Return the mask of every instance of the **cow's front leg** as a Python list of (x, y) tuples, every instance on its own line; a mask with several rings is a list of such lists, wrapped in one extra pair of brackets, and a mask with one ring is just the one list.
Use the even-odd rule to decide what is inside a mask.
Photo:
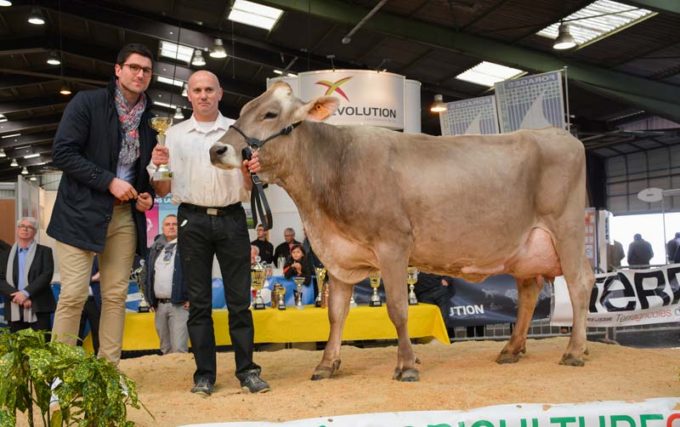
[(382, 263), (381, 268), (382, 277), (385, 285), (387, 304), (387, 308), (389, 316), (396, 329), (398, 338), (398, 346), (397, 365), (394, 372), (393, 379), (406, 382), (414, 382), (419, 380), (419, 373), (415, 365), (417, 361), (411, 343), (408, 333), (408, 314), (406, 272), (407, 262), (393, 262), (389, 264)]
[(340, 281), (329, 275), (329, 304), (328, 311), (330, 326), (330, 334), (321, 361), (317, 366), (311, 378), (313, 380), (318, 380), (330, 378), (340, 367), (340, 351), (342, 340), (342, 332), (349, 309), (353, 285)]
[(526, 353), (526, 341), (529, 327), (532, 319), (536, 304), (538, 295), (543, 285), (543, 278), (539, 276), (538, 280), (534, 278), (522, 280), (516, 279), (518, 294), (518, 309), (517, 320), (511, 337), (495, 361), (500, 364), (507, 363), (514, 363), (518, 361), (522, 353)]

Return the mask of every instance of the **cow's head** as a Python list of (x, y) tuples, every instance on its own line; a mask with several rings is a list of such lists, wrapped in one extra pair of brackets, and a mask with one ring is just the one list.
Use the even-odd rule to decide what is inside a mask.
[[(305, 103), (294, 96), (291, 88), (286, 82), (276, 82), (263, 94), (244, 105), (234, 126), (241, 131), (231, 128), (211, 147), (210, 152), (211, 163), (215, 166), (226, 169), (240, 168), (243, 161), (242, 150), (248, 145), (245, 137), (262, 141), (281, 132), (286, 127), (306, 121), (323, 121), (334, 113), (339, 103), (336, 97), (322, 96), (310, 102)], [(263, 172), (267, 170), (267, 151), (269, 147), (290, 142), (294, 135), (289, 135), (282, 134), (267, 141), (263, 147), (260, 156), (260, 161)], [(293, 129), (291, 133), (297, 132)]]

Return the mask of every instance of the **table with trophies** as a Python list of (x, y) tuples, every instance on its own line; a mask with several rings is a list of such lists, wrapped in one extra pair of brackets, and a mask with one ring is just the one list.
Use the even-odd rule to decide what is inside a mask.
[[(332, 285), (327, 280), (326, 269), (317, 268), (310, 286), (304, 286), (305, 277), (294, 277), (292, 285), (281, 276), (272, 273), (272, 267), (257, 262), (251, 268), (251, 280), (253, 295), (251, 308), (255, 325), (255, 343), (268, 343), (324, 342), (328, 339), (330, 328), (327, 311), (328, 297)], [(369, 275), (372, 294), (368, 305), (357, 306), (353, 301), (343, 331), (343, 341), (372, 340), (392, 340), (397, 338), (396, 331), (388, 315), (385, 304), (378, 292), (380, 285), (379, 271)], [(439, 307), (429, 304), (418, 303), (413, 288), (417, 280), (417, 270), (410, 266), (406, 273), (406, 282), (409, 287), (408, 329), (410, 338), (433, 338), (445, 344), (450, 342)], [(123, 343), (123, 351), (135, 351), (154, 350), (159, 348), (159, 341), (155, 331), (153, 313), (132, 313), (127, 313)], [(216, 309), (212, 311), (217, 346), (231, 345), (228, 331), (228, 313), (226, 309)], [(270, 289), (270, 297), (263, 297), (263, 289)], [(317, 299), (313, 298), (314, 290), (312, 286), (317, 286)], [(291, 302), (290, 293), (294, 296)]]

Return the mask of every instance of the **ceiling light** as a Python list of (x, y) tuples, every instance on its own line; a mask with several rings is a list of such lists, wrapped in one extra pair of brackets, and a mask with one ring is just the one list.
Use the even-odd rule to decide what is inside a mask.
[(259, 4), (244, 0), (236, 0), (233, 5), (232, 9), (227, 18), (229, 20), (249, 25), (268, 30), (271, 30), (282, 14), (283, 10)]
[(192, 62), (191, 60), (191, 65), (195, 66), (196, 67), (201, 67), (206, 65), (206, 62), (202, 54), (202, 51), (198, 49), (197, 48), (194, 52)]
[(63, 84), (60, 89), (59, 93), (62, 95), (67, 96), (72, 94), (72, 92), (67, 84)]
[(0, 0), (0, 7), (8, 7), (12, 6), (12, 1), (10, 0)]
[(183, 90), (182, 91), (181, 96), (186, 97), (188, 96), (188, 84), (184, 84), (183, 86)]
[(3, 135), (0, 138), (5, 139), (17, 137), (22, 135), (20, 134), (22, 133), (18, 132), (16, 133), (15, 133)]
[(225, 50), (222, 39), (218, 38), (214, 39), (214, 44), (211, 49), (209, 55), (210, 57), (215, 58), (221, 59), (222, 58), (226, 58), (227, 56), (226, 50)]
[(443, 112), (447, 110), (447, 106), (446, 105), (443, 101), (443, 95), (441, 94), (435, 94), (434, 97), (434, 102), (429, 110), (434, 113), (438, 113)]
[(181, 45), (174, 43), (166, 41), (161, 40), (159, 48), (160, 51), (159, 56), (174, 59), (188, 63), (191, 61), (193, 55), (194, 49), (188, 46)]
[(6, 154), (4, 150), (5, 149), (0, 148), (0, 158), (6, 158)]
[(283, 75), (283, 71), (278, 69), (274, 69), (273, 72), (275, 74), (279, 75)]
[(24, 175), (28, 175), (28, 173), (29, 173), (27, 168), (24, 166), (22, 169), (21, 174)]
[(159, 83), (163, 83), (176, 86), (181, 88), (184, 84), (183, 80), (178, 80), (162, 76), (158, 75), (160, 76), (157, 76), (157, 80)]
[(571, 33), (569, 24), (565, 23), (560, 23), (558, 31), (558, 35), (552, 47), (557, 50), (565, 50), (573, 48), (577, 45)]
[(31, 12), (27, 21), (32, 24), (35, 25), (43, 25), (45, 24), (45, 20), (44, 16), (39, 8), (35, 7), (31, 10)]
[(522, 70), (504, 66), (499, 64), (484, 61), (479, 64), (462, 73), (455, 77), (457, 79), (466, 81), (489, 87), (493, 86), (495, 83), (506, 80), (524, 73)]
[(59, 56), (55, 51), (51, 51), (49, 54), (46, 62), (50, 65), (60, 65), (61, 61)]
[(40, 156), (40, 153), (34, 153), (30, 154), (23, 156), (24, 159), (27, 159), (36, 158)]
[(29, 177), (30, 181), (37, 181), (37, 177), (34, 175), (33, 174), (30, 178)]
[(158, 101), (154, 100), (153, 103), (155, 105), (172, 109), (176, 109), (177, 107), (176, 105), (169, 103), (167, 103), (162, 101)]
[(183, 120), (184, 118), (184, 116), (181, 107), (177, 107), (175, 113), (173, 117), (173, 119), (179, 120)]
[(6, 116), (5, 115), (0, 113), (0, 122), (6, 122), (7, 120)]
[(19, 166), (17, 160), (14, 158), (10, 164), (11, 167), (17, 167)]

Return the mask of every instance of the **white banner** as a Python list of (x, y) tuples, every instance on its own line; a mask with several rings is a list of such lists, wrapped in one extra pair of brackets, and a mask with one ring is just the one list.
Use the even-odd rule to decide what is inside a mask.
[[(368, 70), (325, 70), (299, 73), (296, 78), (292, 77), (268, 79), (268, 85), (278, 80), (283, 80), (292, 85), (295, 95), (302, 100), (308, 101), (324, 95), (338, 97), (340, 104), (334, 115), (326, 122), (337, 125), (368, 125), (400, 130), (404, 128), (404, 94), (405, 80), (404, 76), (386, 72), (380, 72)], [(295, 85), (290, 83), (293, 79), (298, 79)], [(420, 100), (409, 100), (409, 102), (415, 102)]]
[(499, 127), (496, 109), (496, 101), (494, 95), (487, 96), (446, 103), (447, 110), (439, 114), (442, 135), (483, 134), (495, 134), (499, 133)]
[(577, 404), (517, 404), (490, 406), (467, 411), (431, 411), (376, 413), (323, 417), (285, 422), (236, 422), (201, 424), (193, 424), (185, 427), (249, 427), (253, 426), (318, 427), (377, 427), (381, 426), (444, 427), (673, 427), (680, 427), (680, 398), (670, 397), (643, 400), (634, 402), (608, 401)]
[[(642, 270), (622, 270), (605, 274), (596, 275), (596, 281), (589, 299), (589, 312), (587, 318), (587, 325), (593, 327), (612, 327), (674, 322), (680, 321), (680, 285), (678, 281), (680, 274), (680, 263), (657, 268)], [(555, 279), (554, 288), (554, 303), (550, 323), (554, 326), (572, 326), (572, 307), (565, 279), (561, 276)]]
[(548, 127), (554, 127), (566, 129), (564, 98), (562, 86), (562, 71), (554, 71), (500, 82), (494, 85), (502, 134), (520, 129), (538, 129)]

